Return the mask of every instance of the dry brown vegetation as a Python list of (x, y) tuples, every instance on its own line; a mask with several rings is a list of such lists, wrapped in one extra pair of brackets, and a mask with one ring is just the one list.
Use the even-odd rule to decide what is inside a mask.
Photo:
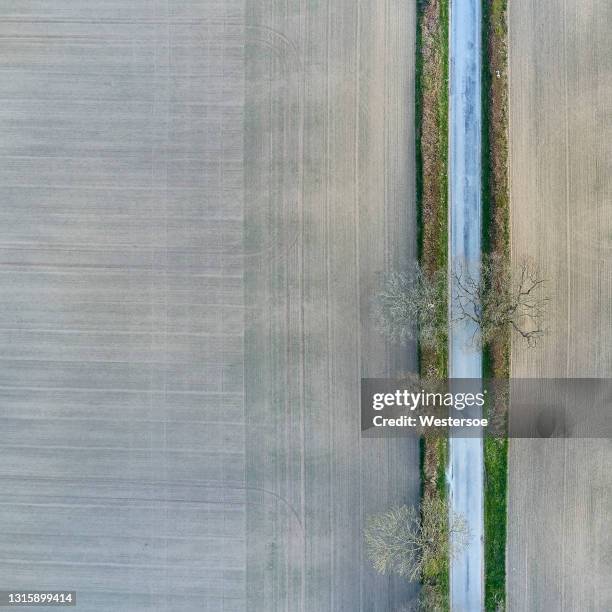
[[(448, 40), (447, 0), (425, 0), (419, 4), (417, 43), (417, 170), (417, 183), (420, 224), (420, 264), (424, 274), (432, 276), (445, 269), (447, 264), (447, 135), (448, 129), (447, 74)], [(434, 346), (420, 346), (421, 374), (442, 377), (446, 372), (446, 342)], [(438, 457), (434, 449), (430, 448), (424, 452), (424, 473), (433, 475), (438, 472)], [(424, 490), (426, 495), (434, 493), (438, 487), (433, 478), (425, 477)], [(439, 300), (442, 317), (446, 312), (446, 297)]]
[[(447, 0), (426, 0), (419, 4), (418, 34), (417, 81), (417, 132), (418, 186), (420, 221), (420, 264), (424, 273), (431, 276), (446, 268), (447, 246), (447, 88), (446, 84), (448, 47), (447, 38)], [(434, 347), (421, 345), (421, 374), (443, 376), (446, 371), (446, 343), (439, 343)], [(438, 490), (439, 454), (436, 450), (439, 440), (430, 445), (426, 445), (424, 456), (424, 496), (436, 495)], [(446, 300), (441, 300), (440, 308), (446, 311)]]
[[(485, 17), (486, 55), (484, 59), (484, 119), (486, 127), (485, 133), (483, 174), (484, 184), (484, 232), (483, 241), (485, 251), (503, 261), (508, 268), (510, 263), (509, 195), (508, 190), (508, 102), (506, 0), (488, 0), (485, 9)], [(510, 331), (506, 330), (490, 342), (488, 349), (489, 373), (496, 377), (507, 377), (509, 373)]]
[(430, 0), (422, 3), (419, 24), (420, 56), (418, 60), (420, 69), (418, 99), (420, 110), (420, 123), (417, 135), (420, 158), (420, 199), (422, 224), (421, 263), (426, 272), (433, 272), (446, 265), (447, 205), (447, 92), (446, 81), (447, 47), (446, 0)]
[[(419, 252), (421, 268), (425, 274), (432, 276), (447, 268), (447, 154), (448, 132), (448, 0), (424, 0), (418, 3), (417, 60), (417, 90), (416, 94), (417, 116), (417, 191), (420, 225), (420, 237)], [(447, 441), (442, 438), (423, 439), (422, 456), (422, 476), (423, 498), (444, 501), (446, 497), (444, 471), (446, 461)], [(439, 601), (445, 610), (448, 606), (448, 559), (423, 574), (422, 597), (428, 602)], [(433, 347), (420, 346), (420, 375), (440, 378), (445, 376), (447, 369), (447, 351), (446, 342), (442, 342)], [(446, 317), (446, 294), (439, 299), (440, 315)]]

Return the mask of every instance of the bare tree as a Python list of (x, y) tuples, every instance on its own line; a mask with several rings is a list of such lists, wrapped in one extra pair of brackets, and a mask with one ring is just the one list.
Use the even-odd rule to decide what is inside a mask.
[(433, 346), (446, 342), (447, 326), (447, 310), (446, 306), (447, 278), (444, 270), (428, 275), (416, 264), (409, 272), (392, 272), (386, 276), (383, 287), (375, 301), (376, 317), (379, 329), (388, 339), (404, 343), (409, 340), (418, 340), (424, 346)]
[(486, 255), (476, 269), (458, 264), (452, 265), (453, 311), (449, 321), (446, 298), (448, 289), (446, 272), (442, 271), (427, 275), (417, 264), (408, 272), (393, 272), (387, 275), (382, 288), (374, 301), (378, 328), (388, 339), (403, 342), (416, 339), (425, 347), (441, 346), (447, 341), (448, 327), (467, 320), (474, 322), (474, 340), (481, 344), (486, 344), (502, 330), (511, 329), (530, 347), (534, 347), (545, 333), (543, 325), (549, 298), (546, 293), (546, 283), (534, 263), (527, 259), (522, 260), (514, 270), (500, 256)]
[(527, 259), (522, 260), (514, 271), (499, 256), (485, 256), (478, 270), (477, 274), (460, 265), (453, 266), (453, 297), (454, 309), (451, 324), (461, 321), (469, 320), (476, 324), (475, 333), (481, 343), (485, 344), (503, 329), (511, 329), (531, 347), (535, 346), (545, 333), (543, 323), (549, 298), (545, 292), (546, 281), (542, 278), (535, 264)]
[[(420, 511), (414, 507), (403, 505), (369, 517), (364, 531), (367, 553), (377, 571), (384, 574), (394, 573), (412, 580), (419, 578), (430, 564), (438, 564), (457, 553), (464, 548), (468, 540), (467, 524), (463, 518), (458, 516), (448, 517), (448, 508), (444, 501), (438, 498), (426, 497), (423, 501)], [(454, 544), (451, 548), (451, 538)]]

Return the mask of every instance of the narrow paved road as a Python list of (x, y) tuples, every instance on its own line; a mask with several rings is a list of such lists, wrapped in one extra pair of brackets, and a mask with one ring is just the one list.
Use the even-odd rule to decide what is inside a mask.
[[(449, 266), (460, 264), (477, 273), (481, 252), (481, 82), (481, 8), (479, 0), (451, 0), (450, 45), (450, 173)], [(468, 546), (451, 561), (451, 609), (462, 612), (478, 611), (483, 609), (483, 458), (481, 439), (453, 438), (450, 444), (449, 473), (450, 506), (451, 512), (463, 515), (467, 520), (471, 536)], [(449, 373), (452, 378), (480, 378), (482, 370), (482, 354), (470, 345), (475, 329), (470, 323), (451, 329), (449, 344)]]

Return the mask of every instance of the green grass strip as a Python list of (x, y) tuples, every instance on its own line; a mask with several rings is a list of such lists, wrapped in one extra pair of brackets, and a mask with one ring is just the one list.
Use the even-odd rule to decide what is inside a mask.
[[(483, 213), (483, 252), (496, 254), (502, 257), (506, 265), (510, 267), (510, 203), (508, 189), (508, 141), (507, 28), (507, 0), (483, 0), (483, 65), (482, 98), (483, 120), (482, 149), (483, 189), (482, 193)], [(506, 559), (508, 454), (508, 439), (485, 438), (484, 446), (485, 488), (484, 492), (485, 578), (485, 611), (505, 610), (506, 592)], [(487, 378), (508, 378), (510, 374), (510, 332), (502, 334), (483, 351), (483, 375)], [(507, 405), (496, 405), (489, 409), (505, 417)]]
[(484, 443), (485, 481), (484, 504), (485, 514), (484, 518), (485, 550), (485, 610), (497, 610), (505, 601), (505, 558), (506, 536), (507, 494), (507, 475), (508, 439), (485, 438)]

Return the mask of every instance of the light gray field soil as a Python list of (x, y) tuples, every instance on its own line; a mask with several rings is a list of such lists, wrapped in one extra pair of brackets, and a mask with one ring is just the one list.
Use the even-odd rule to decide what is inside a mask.
[(247, 4), (246, 197), (247, 264), (246, 269), (246, 371), (248, 522), (248, 609), (260, 611), (389, 611), (410, 600), (416, 590), (403, 581), (376, 576), (363, 556), (362, 529), (365, 516), (398, 502), (418, 502), (418, 447), (413, 441), (359, 439), (359, 376), (383, 375), (415, 365), (413, 351), (386, 350), (370, 319), (370, 301), (382, 270), (406, 264), (416, 253), (414, 191), (414, 52), (415, 8), (407, 2), (346, 1), (273, 3), (253, 0)]
[(418, 502), (418, 447), (409, 441), (361, 440), (359, 433), (359, 376), (382, 375), (414, 364), (414, 350), (387, 350), (370, 323), (370, 301), (379, 273), (415, 256), (414, 157), (414, 5), (394, 0), (306, 2), (107, 0), (52, 1), (25, 0), (0, 4), (0, 195), (1, 292), (0, 297), (0, 574), (3, 588), (77, 589), (81, 611), (388, 611), (414, 596), (415, 587), (373, 574), (363, 557), (361, 529), (365, 515), (399, 501)]
[[(612, 7), (604, 0), (588, 0), (584, 2), (519, 0), (510, 3), (510, 137), (513, 259), (527, 254), (535, 258), (549, 280), (552, 297), (549, 319), (550, 333), (539, 348), (530, 351), (514, 345), (512, 357), (513, 377), (609, 377), (612, 371), (612, 205), (611, 128), (612, 98), (612, 56), (610, 46)], [(508, 594), (510, 611), (598, 611), (612, 609), (611, 556), (612, 446), (610, 440), (511, 440), (509, 461)]]
[(0, 4), (0, 158), (0, 250), (2, 254), (0, 309), (0, 573), (3, 589), (75, 589), (80, 611), (208, 610), (214, 612), (246, 609), (246, 516), (243, 363), (244, 305), (243, 218), (244, 22), (242, 3), (231, 0), (204, 3), (108, 0), (42, 2), (28, 0)]

